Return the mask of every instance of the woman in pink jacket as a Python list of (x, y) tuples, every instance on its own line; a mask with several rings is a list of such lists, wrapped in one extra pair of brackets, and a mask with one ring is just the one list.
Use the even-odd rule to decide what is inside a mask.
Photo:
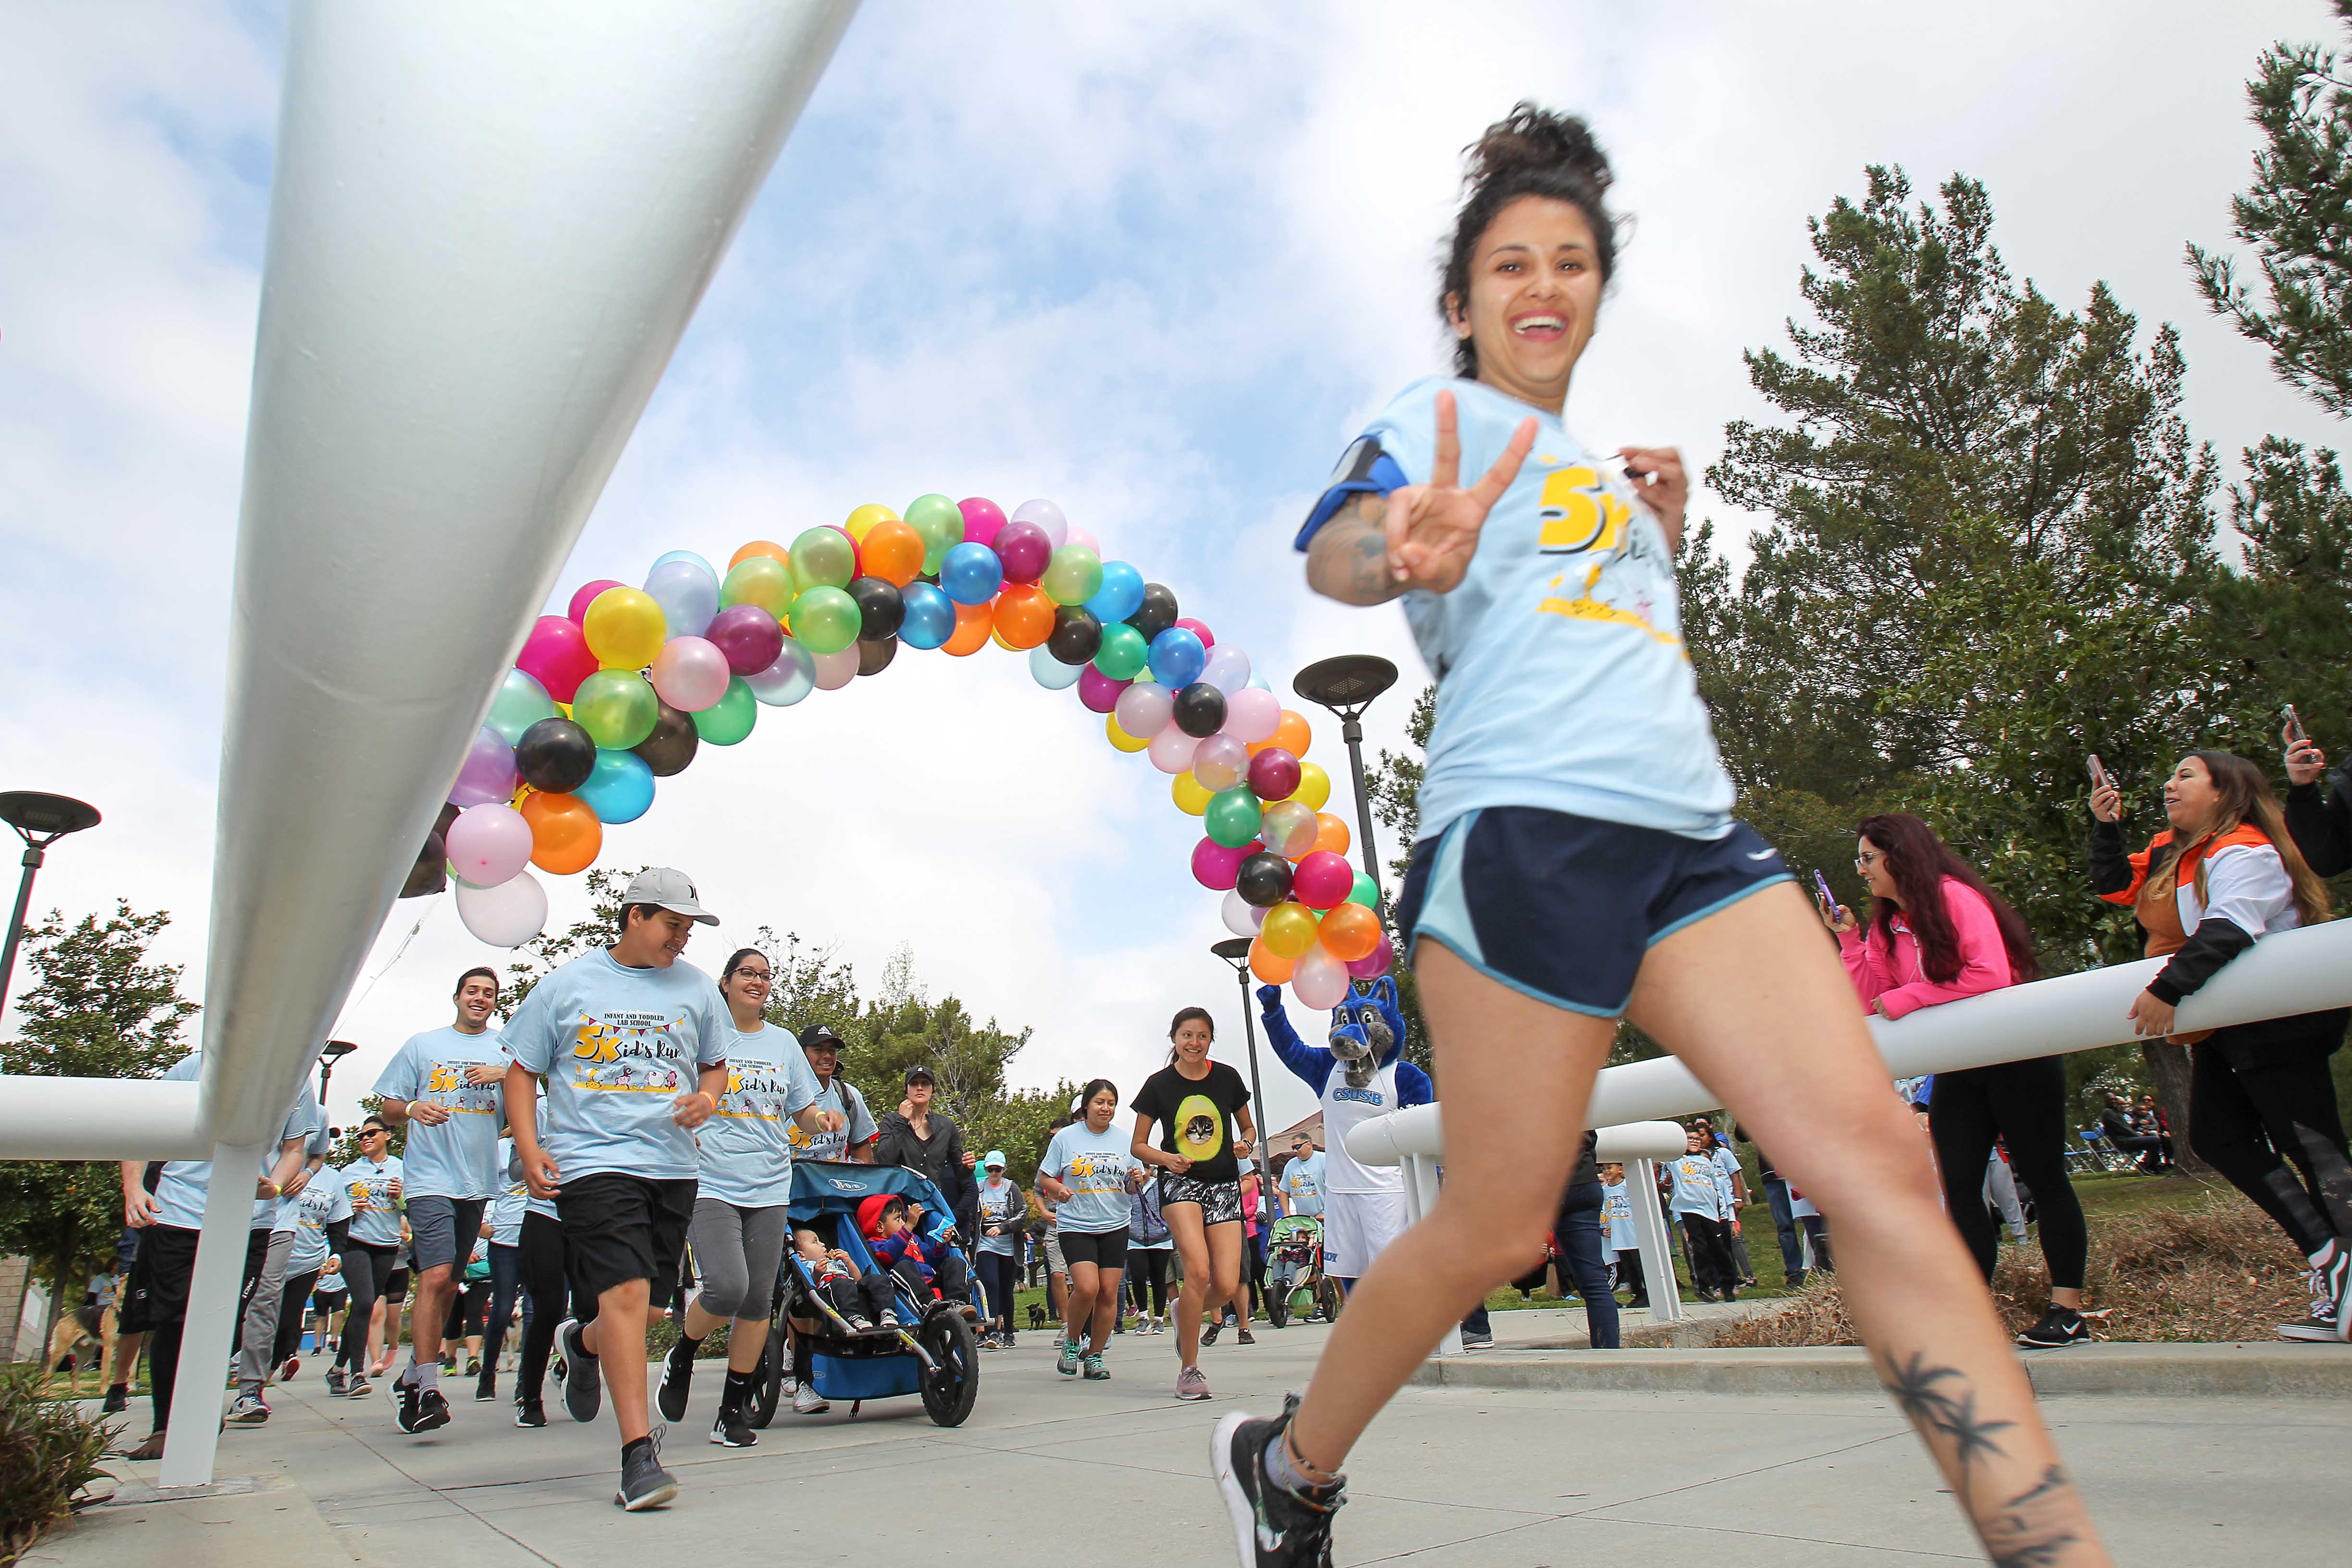
[[(2039, 973), (2026, 927), (2019, 915), (1919, 817), (1894, 812), (1861, 823), (1855, 868), (1874, 897), (1866, 930), (1843, 905), (1822, 911), (1864, 1006), (1893, 1021), (1919, 1009), (2032, 980)], [(1996, 1137), (2005, 1142), (2014, 1174), (2032, 1190), (2052, 1284), (2050, 1305), (2039, 1321), (2018, 1337), (2021, 1346), (2051, 1349), (2089, 1339), (2080, 1310), (2087, 1252), (2087, 1227), (2063, 1166), (2066, 1086), (2063, 1061), (2053, 1056), (1935, 1075), (1928, 1105), (1929, 1129), (1946, 1192), (1946, 1208), (1989, 1281), (1993, 1274), (1999, 1228), (1981, 1194)]]

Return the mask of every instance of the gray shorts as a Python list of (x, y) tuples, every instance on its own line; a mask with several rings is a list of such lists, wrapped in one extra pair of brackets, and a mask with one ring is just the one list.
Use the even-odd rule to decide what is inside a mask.
[(1049, 1273), (1066, 1274), (1067, 1270), (1066, 1258), (1061, 1245), (1058, 1226), (1045, 1231), (1044, 1248)]
[(442, 1266), (462, 1267), (471, 1255), (474, 1241), (478, 1237), (488, 1199), (467, 1199), (420, 1194), (406, 1198), (406, 1212), (412, 1236), (411, 1264), (418, 1272)]
[(693, 1262), (702, 1287), (696, 1304), (713, 1317), (733, 1320), (765, 1320), (771, 1312), (788, 1229), (785, 1206), (740, 1207), (714, 1197), (697, 1196), (688, 1232)]

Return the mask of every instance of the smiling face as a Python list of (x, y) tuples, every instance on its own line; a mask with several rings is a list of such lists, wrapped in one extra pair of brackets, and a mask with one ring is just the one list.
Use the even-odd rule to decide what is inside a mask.
[(695, 924), (690, 918), (664, 909), (653, 908), (632, 912), (613, 952), (616, 962), (632, 968), (668, 968), (683, 954)]
[(495, 1006), (498, 995), (498, 986), (495, 980), (482, 974), (468, 974), (459, 987), (455, 997), (459, 1026), (469, 1032), (478, 1032), (483, 1027)]
[(2192, 756), (2182, 759), (2164, 785), (2163, 795), (2168, 822), (2178, 832), (2200, 833), (2212, 823), (2221, 797), (2203, 760)]
[(1476, 243), (1470, 264), (1468, 299), (1448, 298), (1448, 314), (1457, 336), (1470, 338), (1477, 353), (1479, 380), (1530, 405), (1557, 410), (1564, 403), (1574, 367), (1592, 335), (1603, 284), (1591, 222), (1575, 204), (1530, 195), (1504, 205)]
[(722, 984), (722, 993), (738, 1019), (760, 1017), (772, 989), (772, 976), (769, 964), (763, 957), (755, 954), (744, 956)]
[(1694, 1128), (1686, 1133), (1686, 1152), (1695, 1155), (1704, 1152), (1706, 1147), (1706, 1136)]
[(1085, 1108), (1086, 1123), (1090, 1131), (1098, 1134), (1107, 1131), (1118, 1110), (1118, 1103), (1116, 1092), (1108, 1089), (1098, 1089), (1087, 1100)]
[(1857, 840), (1855, 868), (1873, 895), (1891, 902), (1899, 902), (1896, 885), (1885, 851), (1866, 838)]
[(1195, 1066), (1207, 1061), (1213, 1040), (1213, 1032), (1210, 1024), (1196, 1018), (1187, 1018), (1173, 1033), (1172, 1041), (1178, 1056), (1185, 1063)]

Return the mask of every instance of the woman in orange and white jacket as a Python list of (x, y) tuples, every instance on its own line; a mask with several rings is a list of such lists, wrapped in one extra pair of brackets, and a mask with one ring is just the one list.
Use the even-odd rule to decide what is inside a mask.
[[(2264, 936), (2328, 918), (2328, 895), (2287, 832), (2277, 799), (2256, 765), (2231, 753), (2197, 750), (2182, 759), (2163, 786), (2168, 826), (2137, 854), (2125, 854), (2119, 795), (2111, 781), (2093, 792), (2093, 884), (2104, 900), (2133, 908), (2147, 938), (2147, 953), (2168, 960), (2131, 1007), (2135, 1027), (2142, 1037), (2174, 1036), (2176, 1005)], [(2343, 1044), (2348, 1011), (2335, 1009), (2177, 1037), (2192, 1047), (2189, 1145), (2274, 1220), (2306, 1256), (2313, 1269), (2313, 1308), (2307, 1320), (2279, 1330), (2289, 1340), (2334, 1342), (2352, 1339), (2352, 1164), (2326, 1058)]]

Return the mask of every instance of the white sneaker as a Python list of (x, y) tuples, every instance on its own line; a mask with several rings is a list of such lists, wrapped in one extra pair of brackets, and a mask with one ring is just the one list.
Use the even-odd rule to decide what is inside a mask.
[(824, 1413), (829, 1409), (829, 1402), (818, 1395), (812, 1387), (802, 1385), (795, 1388), (793, 1398), (793, 1409), (799, 1414), (812, 1414)]
[(879, 1327), (885, 1330), (896, 1330), (901, 1327), (901, 1321), (894, 1309), (885, 1308), (879, 1321)]

